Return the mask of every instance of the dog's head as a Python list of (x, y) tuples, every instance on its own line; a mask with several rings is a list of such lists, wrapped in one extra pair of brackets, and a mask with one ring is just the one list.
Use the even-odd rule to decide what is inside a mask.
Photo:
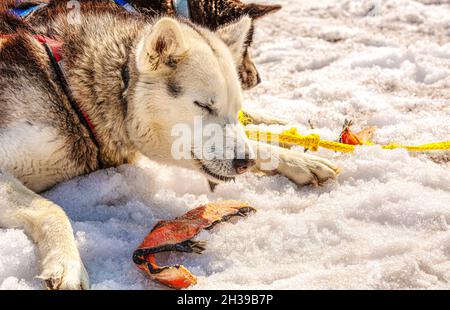
[(244, 133), (236, 117), (242, 105), (242, 93), (235, 62), (239, 61), (245, 46), (246, 34), (251, 26), (251, 18), (245, 17), (213, 32), (186, 22), (165, 17), (156, 22), (150, 29), (146, 30), (136, 49), (136, 79), (131, 84), (128, 117), (128, 131), (131, 139), (141, 152), (152, 158), (159, 159), (163, 162), (196, 169), (205, 174), (211, 182), (227, 181), (244, 172), (254, 164), (253, 156)]

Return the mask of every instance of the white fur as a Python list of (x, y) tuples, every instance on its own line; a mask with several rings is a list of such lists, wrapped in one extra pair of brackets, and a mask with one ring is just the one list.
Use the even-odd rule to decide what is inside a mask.
[(5, 130), (0, 131), (0, 171), (7, 171), (35, 192), (40, 192), (61, 181), (64, 180), (65, 163), (64, 159), (68, 156), (67, 152), (66, 143), (63, 137), (59, 135), (56, 129), (40, 124), (15, 123), (11, 125)]

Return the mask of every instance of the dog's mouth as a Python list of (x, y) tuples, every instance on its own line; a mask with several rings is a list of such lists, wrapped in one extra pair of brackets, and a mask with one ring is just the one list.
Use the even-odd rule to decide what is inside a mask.
[(236, 177), (232, 177), (218, 174), (214, 172), (204, 164), (202, 160), (198, 159), (192, 151), (192, 157), (195, 161), (197, 164), (199, 169), (211, 179), (210, 181), (221, 182), (227, 182), (234, 181)]

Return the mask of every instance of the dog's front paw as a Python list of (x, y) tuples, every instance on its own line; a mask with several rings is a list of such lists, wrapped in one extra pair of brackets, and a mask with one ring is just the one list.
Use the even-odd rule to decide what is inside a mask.
[(89, 279), (88, 274), (78, 254), (78, 253), (72, 257), (64, 257), (68, 255), (60, 255), (53, 253), (44, 259), (43, 266), (43, 270), (41, 274), (38, 278), (44, 280), (46, 287), (50, 290), (82, 290), (89, 289)]
[(299, 185), (305, 185), (312, 184), (317, 186), (322, 184), (331, 179), (335, 179), (339, 172), (339, 168), (329, 161), (319, 157), (307, 154), (288, 151), (280, 157), (280, 161), (278, 165), (277, 171)]

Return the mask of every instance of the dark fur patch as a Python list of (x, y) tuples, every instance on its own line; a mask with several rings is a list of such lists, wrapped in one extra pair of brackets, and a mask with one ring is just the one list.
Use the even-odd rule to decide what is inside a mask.
[(163, 55), (167, 48), (167, 45), (165, 39), (161, 37), (159, 37), (156, 42), (155, 46), (155, 50), (158, 55)]
[(183, 92), (183, 88), (182, 87), (179, 83), (174, 77), (170, 77), (167, 82), (167, 88), (168, 92), (172, 97), (176, 98), (180, 96)]
[(124, 85), (123, 84), (124, 88), (123, 91), (126, 91), (129, 87), (130, 75), (129, 69), (126, 63), (122, 68), (121, 73), (122, 80)]

